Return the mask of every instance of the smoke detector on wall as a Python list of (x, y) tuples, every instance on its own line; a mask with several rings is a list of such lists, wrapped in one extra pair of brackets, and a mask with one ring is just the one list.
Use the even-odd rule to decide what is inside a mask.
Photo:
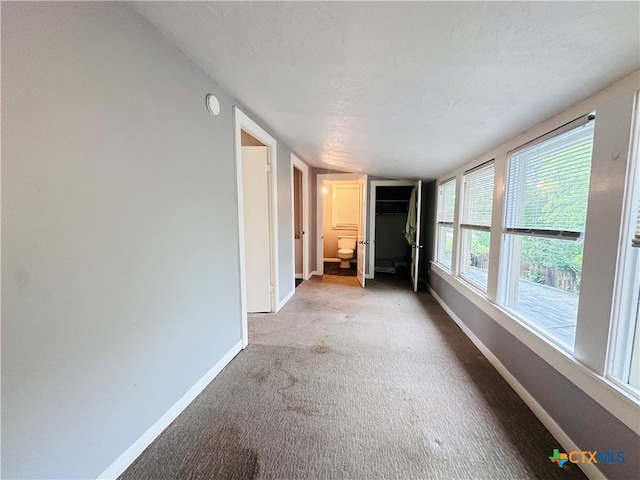
[(212, 94), (208, 94), (206, 97), (206, 104), (208, 109), (211, 114), (211, 115), (216, 116), (220, 113), (220, 105), (218, 100), (217, 97)]

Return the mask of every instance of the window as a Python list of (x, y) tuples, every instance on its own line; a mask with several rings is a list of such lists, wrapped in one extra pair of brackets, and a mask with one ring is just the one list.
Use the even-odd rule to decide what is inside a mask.
[(337, 184), (333, 185), (332, 198), (332, 223), (331, 227), (335, 230), (354, 230), (358, 228), (360, 211), (359, 198), (359, 186), (356, 182), (355, 184)]
[(583, 241), (585, 230), (594, 127), (594, 115), (588, 115), (510, 153), (508, 160), (509, 166), (506, 185), (505, 227), (503, 242), (500, 301), (518, 317), (572, 352), (574, 345), (582, 265)]
[[(616, 303), (614, 310), (614, 334), (612, 338), (612, 351), (610, 372), (613, 377), (624, 385), (630, 386), (640, 396), (640, 341), (639, 322), (640, 308), (639, 304), (640, 296), (640, 202), (634, 202), (638, 205), (637, 218), (637, 226), (634, 234), (633, 228), (627, 228), (625, 233), (630, 231), (630, 235), (625, 235), (627, 240), (631, 235), (631, 240), (626, 242), (619, 261), (618, 289)], [(636, 187), (636, 198), (640, 197), (640, 188)]]
[(618, 260), (618, 266), (616, 295), (613, 311), (613, 329), (609, 372), (611, 376), (640, 396), (640, 327), (639, 323), (640, 307), (640, 160), (640, 135), (636, 133), (635, 162), (629, 170), (630, 183), (627, 187), (627, 196), (625, 208), (625, 216), (627, 220), (622, 226), (623, 243)]
[(455, 177), (440, 184), (439, 191), (438, 213), (437, 217), (438, 225), (437, 262), (451, 269), (452, 265), (453, 243), (453, 226), (455, 206), (456, 182)]
[[(635, 279), (630, 297), (626, 300), (631, 311), (630, 321), (626, 324), (626, 334), (623, 338), (625, 344), (624, 351), (628, 352), (621, 363), (623, 367), (621, 379), (640, 393), (640, 334), (639, 330), (640, 308), (640, 202), (638, 202), (638, 209), (635, 233), (631, 243), (632, 252), (631, 259), (635, 268), (635, 272), (632, 278)], [(635, 309), (635, 317), (632, 315)], [(633, 281), (629, 278), (629, 282)], [(640, 196), (638, 193), (636, 197)]]
[(461, 276), (485, 291), (487, 287), (490, 246), (490, 236), (493, 200), (494, 170), (493, 161), (466, 172), (464, 176), (464, 185), (463, 208), (461, 225), (462, 241), (462, 251)]

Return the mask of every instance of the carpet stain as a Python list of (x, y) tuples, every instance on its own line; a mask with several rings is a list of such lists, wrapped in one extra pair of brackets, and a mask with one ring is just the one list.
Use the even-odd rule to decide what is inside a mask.
[(320, 354), (324, 354), (332, 352), (333, 350), (329, 347), (325, 345), (316, 345), (311, 349), (313, 353)]
[(253, 480), (258, 477), (260, 470), (259, 456), (254, 450), (245, 446), (242, 441), (239, 429), (234, 425), (226, 432), (221, 437), (217, 447), (226, 454), (223, 456), (224, 460), (215, 473), (209, 478), (216, 478), (232, 480)]
[(265, 382), (269, 377), (271, 373), (269, 370), (262, 370), (260, 371), (255, 373), (250, 376), (257, 381), (255, 382), (261, 383)]
[[(341, 281), (314, 278), (300, 286), (294, 298), (277, 314), (254, 315), (249, 318), (251, 346), (241, 352), (128, 469), (122, 480), (227, 480), (232, 479), (317, 480), (427, 479), (511, 479), (586, 480), (575, 464), (568, 464), (562, 470), (547, 459), (558, 443), (448, 316), (432, 297), (371, 282), (376, 291), (361, 288), (353, 278), (333, 277)], [(350, 287), (368, 295), (355, 303), (345, 294)], [(346, 315), (358, 311), (357, 318), (345, 319)]]
[(286, 375), (287, 379), (288, 385), (281, 387), (277, 389), (277, 393), (286, 399), (286, 395), (285, 395), (284, 391), (293, 387), (300, 381), (299, 379), (284, 369), (280, 366), (278, 366), (278, 370)]
[(290, 411), (294, 412), (299, 413), (306, 416), (316, 416), (320, 414), (319, 410), (314, 409), (307, 405), (293, 405), (285, 407), (284, 411)]
[(316, 403), (303, 398), (299, 398), (295, 393), (291, 393), (289, 390), (295, 387), (300, 381), (300, 379), (286, 370), (282, 368), (282, 362), (279, 358), (280, 361), (276, 361), (278, 371), (286, 375), (287, 385), (279, 388), (276, 391), (281, 398), (284, 405), (282, 411), (293, 412), (307, 416), (323, 416), (322, 412), (312, 406)]
[[(216, 417), (217, 422), (197, 436), (191, 428), (177, 429), (173, 423), (160, 436), (166, 443), (165, 447), (157, 441), (153, 443), (145, 450), (145, 454), (137, 458), (117, 480), (162, 479), (184, 479), (233, 480), (254, 480), (259, 478), (261, 470), (260, 459), (258, 452), (246, 444), (241, 430), (231, 418), (222, 415)], [(203, 455), (194, 455), (194, 437), (206, 453)]]

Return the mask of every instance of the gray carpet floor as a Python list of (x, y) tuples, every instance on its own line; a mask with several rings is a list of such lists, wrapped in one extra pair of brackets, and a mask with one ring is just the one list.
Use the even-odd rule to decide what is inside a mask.
[(363, 290), (354, 278), (333, 276), (315, 277), (299, 286), (294, 297), (278, 314), (250, 315), (250, 343), (128, 469), (121, 479), (523, 479), (585, 478), (576, 466), (567, 462), (562, 470), (548, 460), (558, 443), (428, 293), (412, 293), (405, 281), (373, 281)]

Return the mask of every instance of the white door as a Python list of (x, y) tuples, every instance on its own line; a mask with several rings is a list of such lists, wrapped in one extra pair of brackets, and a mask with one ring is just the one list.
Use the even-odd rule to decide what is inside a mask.
[(415, 241), (412, 247), (411, 275), (414, 292), (417, 292), (418, 288), (419, 274), (419, 259), (421, 250), (423, 247), (420, 236), (421, 222), (421, 194), (422, 182), (421, 180), (416, 183), (416, 228)]
[(271, 262), (270, 258), (269, 203), (268, 151), (266, 146), (242, 146), (243, 206), (245, 249), (247, 313), (271, 312)]
[(360, 207), (358, 232), (357, 239), (357, 277), (362, 287), (365, 287), (365, 264), (368, 241), (366, 239), (367, 213), (367, 175), (365, 175), (359, 179), (359, 203)]

